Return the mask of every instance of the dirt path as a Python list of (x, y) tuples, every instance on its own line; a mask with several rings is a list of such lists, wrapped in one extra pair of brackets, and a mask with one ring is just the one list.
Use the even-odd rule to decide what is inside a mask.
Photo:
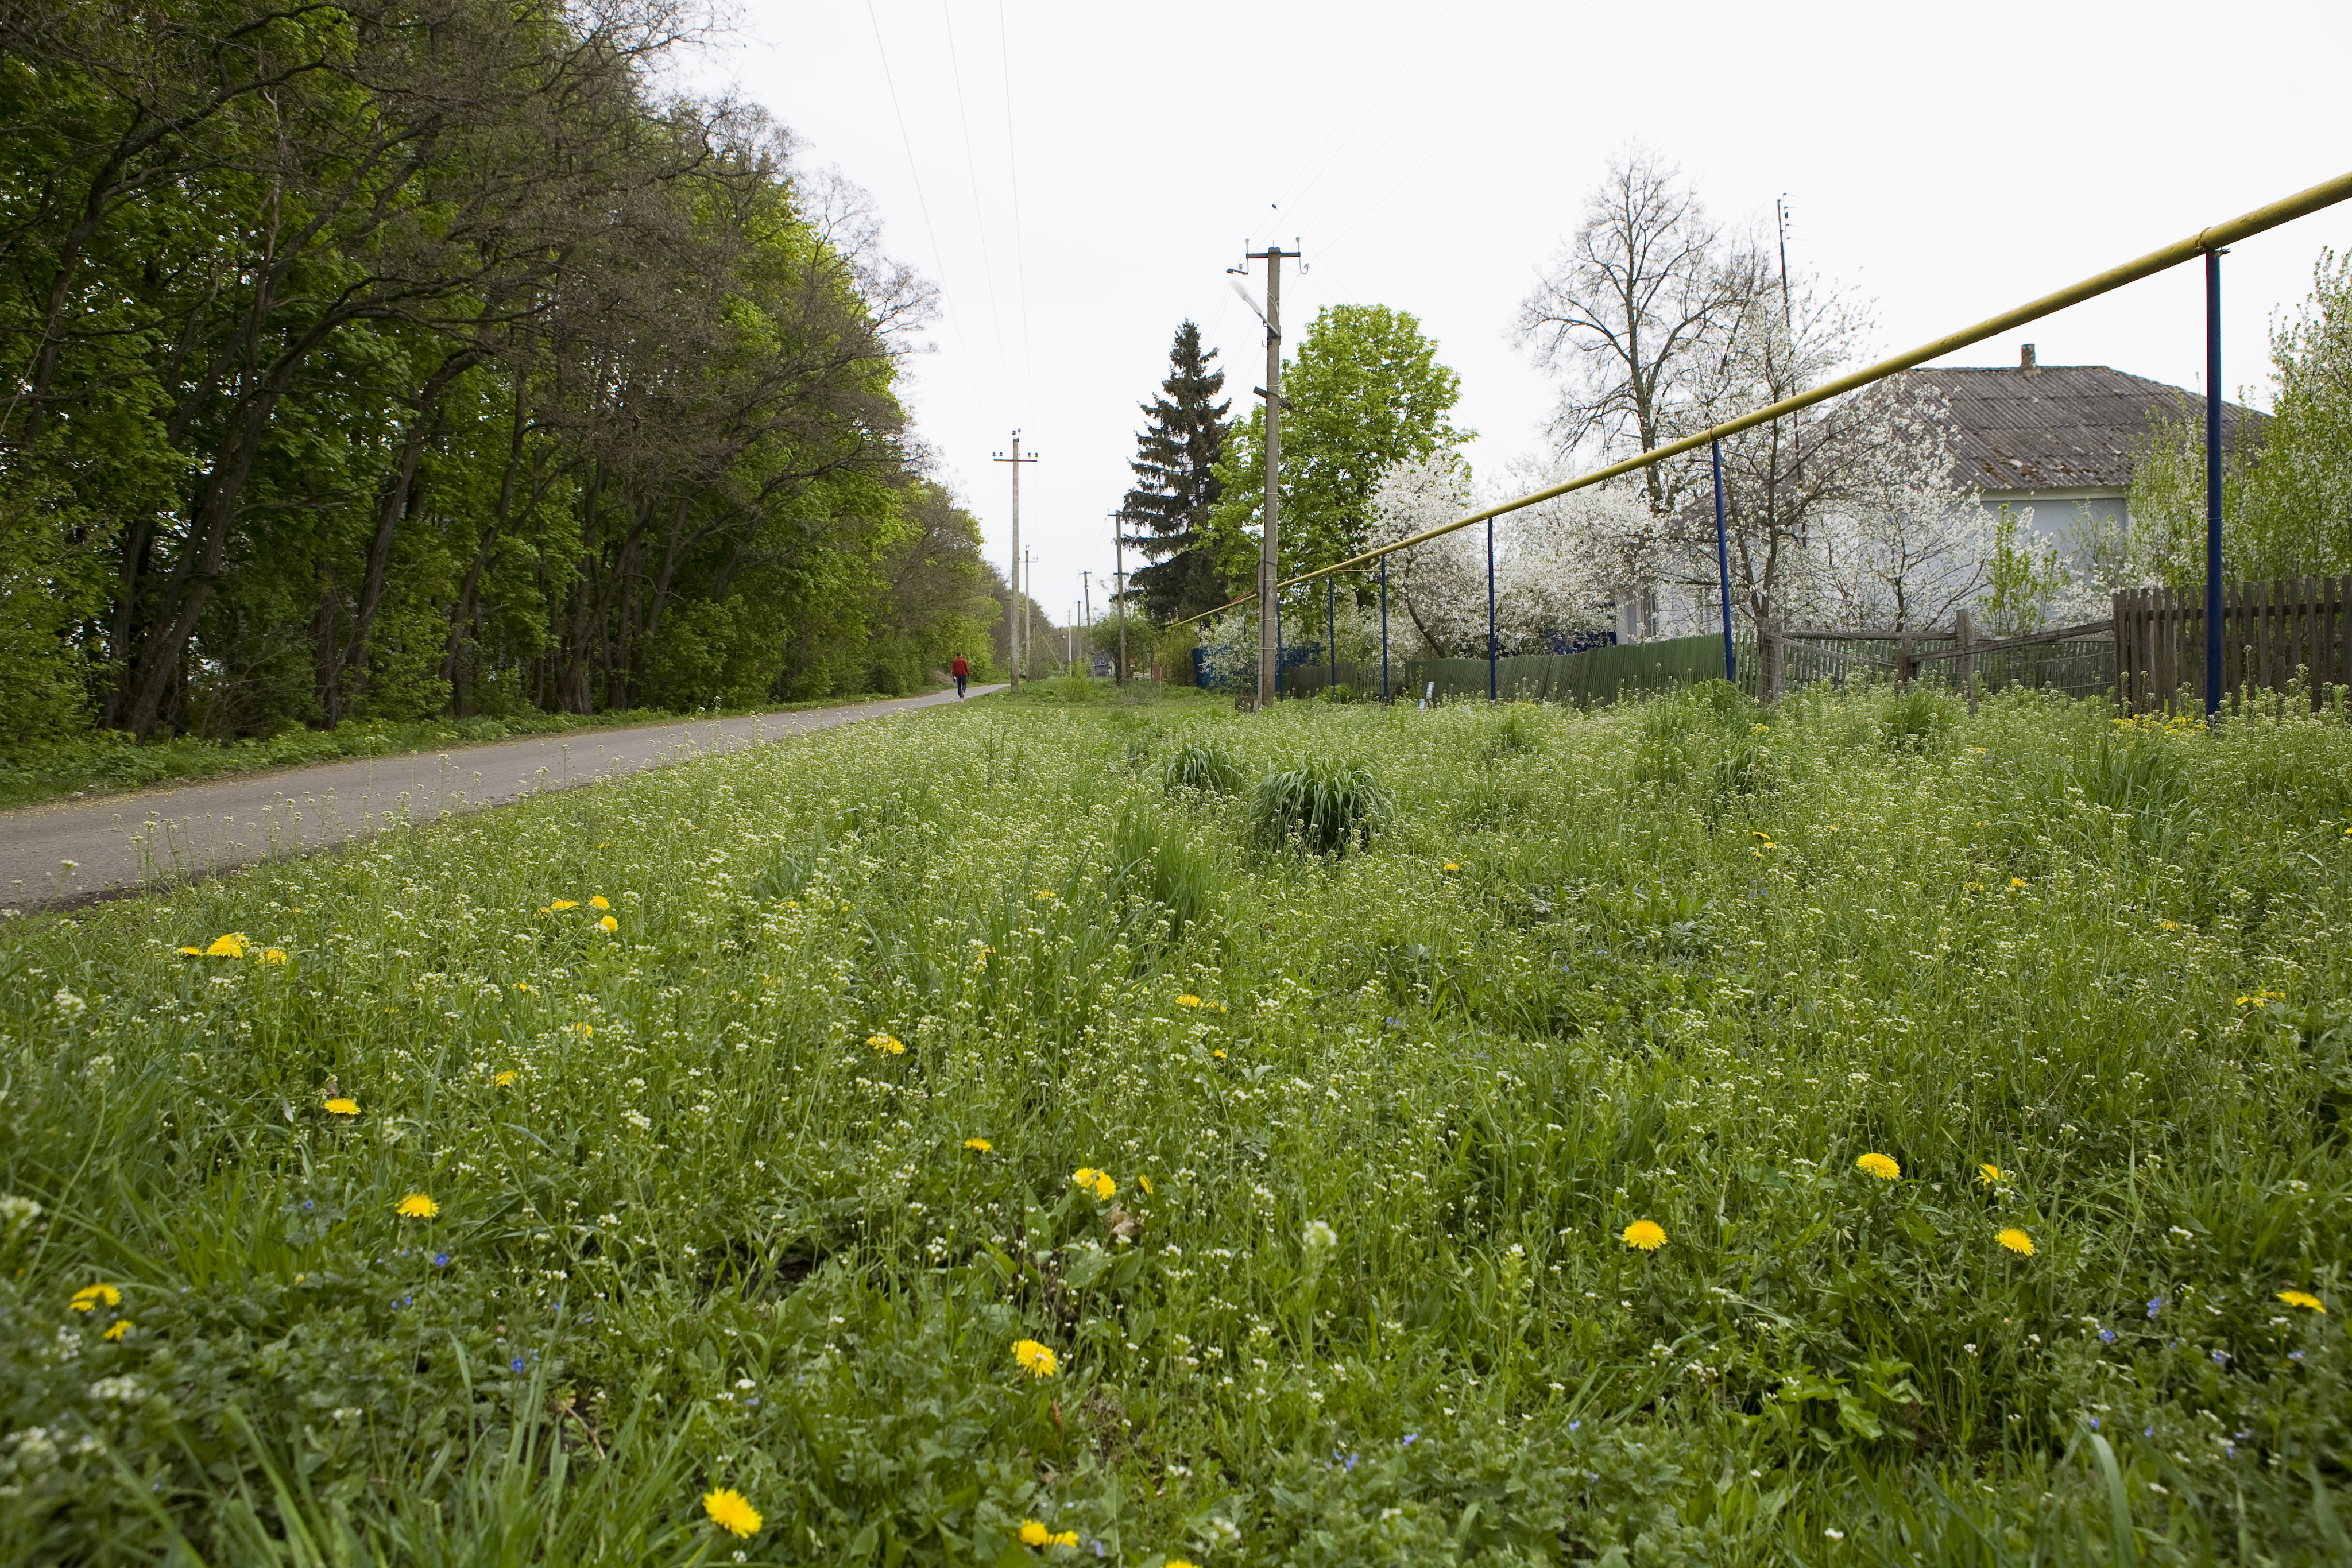
[[(955, 700), (952, 691), (854, 706), (502, 741), (452, 750), (353, 759), (267, 775), (32, 807), (0, 813), (0, 907), (26, 911), (68, 906), (137, 890), (149, 868), (161, 876), (200, 875), (242, 865), (274, 853), (299, 852), (356, 839), (404, 816), (412, 821), (509, 804), (529, 793), (601, 782), (664, 765)], [(974, 697), (1001, 689), (975, 686)]]

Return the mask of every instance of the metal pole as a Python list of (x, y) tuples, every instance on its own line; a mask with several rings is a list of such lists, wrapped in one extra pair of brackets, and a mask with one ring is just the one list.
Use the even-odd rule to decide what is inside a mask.
[(1720, 440), (1712, 443), (1714, 494), (1717, 538), (1719, 578), (1722, 604), (1723, 640), (1727, 683), (1737, 684), (1737, 676), (1727, 561), (1725, 501), (1721, 468)]
[(2222, 507), (2221, 297), (2221, 249), (2206, 251), (2206, 476), (2207, 527), (2205, 706), (2209, 724), (2217, 719), (2221, 701), (2222, 644)]
[(1260, 704), (1278, 699), (1280, 674), (1279, 612), (1276, 598), (1279, 575), (1279, 471), (1281, 395), (1280, 280), (1283, 254), (1277, 243), (1270, 243), (1264, 258), (1267, 261), (1265, 397), (1265, 476), (1264, 523), (1259, 575), (1262, 643), (1270, 651), (1271, 661), (1261, 659)]
[(1265, 674), (1261, 671), (1261, 689), (1270, 689), (1273, 701), (1280, 698), (1280, 674), (1281, 623), (1278, 597), (1271, 600), (1273, 608), (1272, 622), (1275, 659), (1270, 685)]
[(1336, 608), (1336, 578), (1328, 580), (1327, 608), (1327, 641), (1328, 644), (1330, 688), (1337, 689)]
[(1127, 685), (1129, 674), (1126, 632), (1127, 612), (1124, 601), (1123, 532), (1119, 525), (1123, 519), (1119, 514), (1114, 514), (1115, 567), (1114, 598), (1119, 608), (1118, 683), (1122, 685)]
[(1380, 560), (1381, 579), (1381, 620), (1382, 690), (1384, 704), (1392, 701), (1389, 664), (1388, 621), (1388, 559), (1384, 555)]
[[(1626, 459), (1304, 574), (1301, 579), (1360, 567), (1381, 555), (1410, 548), (1488, 519), (1670, 460), (1720, 438), (1781, 418), (2130, 284), (2182, 263), (2352, 197), (2352, 172), (2225, 222), (2206, 227), (2187, 238), (1892, 358), (1864, 367), (1805, 392)], [(1246, 601), (1235, 600), (1186, 620), (1185, 624), (1236, 607)]]
[(1011, 689), (1017, 691), (1024, 670), (1024, 657), (1027, 641), (1027, 611), (1023, 571), (1024, 562), (1020, 545), (1020, 474), (1024, 464), (1038, 461), (1034, 453), (1024, 457), (1020, 448), (1022, 432), (1016, 428), (1012, 434), (1011, 455), (994, 454), (993, 460), (1012, 465), (1012, 516), (1013, 603), (1009, 608), (1008, 644), (1012, 659)]
[(1489, 691), (1490, 704), (1496, 700), (1497, 676), (1496, 655), (1494, 522), (1490, 517), (1486, 524), (1486, 545), (1489, 666)]

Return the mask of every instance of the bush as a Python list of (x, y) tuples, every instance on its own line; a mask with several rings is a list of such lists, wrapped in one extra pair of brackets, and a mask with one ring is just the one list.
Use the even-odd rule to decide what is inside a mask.
[(1370, 850), (1376, 829), (1385, 827), (1393, 816), (1393, 802), (1365, 763), (1318, 758), (1271, 775), (1258, 787), (1252, 817), (1252, 838), (1262, 848), (1272, 850), (1294, 847), (1301, 852), (1344, 857), (1351, 840), (1361, 849)]
[(1957, 728), (1962, 712), (1959, 701), (1945, 691), (1916, 683), (1906, 690), (1888, 696), (1880, 714), (1880, 733), (1883, 743), (1891, 750), (1920, 754), (1940, 748)]

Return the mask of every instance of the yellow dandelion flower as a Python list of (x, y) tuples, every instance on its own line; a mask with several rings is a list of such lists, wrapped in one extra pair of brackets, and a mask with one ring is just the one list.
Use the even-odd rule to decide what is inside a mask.
[(2298, 1290), (2288, 1290), (2276, 1292), (2277, 1299), (2288, 1305), (2301, 1307), (2324, 1314), (2328, 1311), (2320, 1300), (2314, 1294)]
[(2016, 1228), (2009, 1228), (2000, 1230), (1995, 1239), (2001, 1247), (2014, 1253), (2026, 1257), (2035, 1256), (2037, 1249), (2034, 1241), (2027, 1232)]
[(1147, 1196), (1154, 1196), (1154, 1187), (1149, 1177), (1144, 1176), (1138, 1176), (1138, 1184), (1143, 1193)]
[(1630, 1248), (1653, 1254), (1666, 1243), (1666, 1234), (1661, 1226), (1653, 1220), (1640, 1219), (1630, 1224), (1622, 1232), (1622, 1239)]
[(763, 1524), (762, 1517), (740, 1491), (724, 1488), (713, 1490), (704, 1495), (702, 1501), (708, 1517), (720, 1528), (740, 1538), (748, 1538), (759, 1531)]
[(892, 1055), (904, 1055), (906, 1049), (904, 1043), (887, 1032), (879, 1032), (868, 1037), (866, 1042), (870, 1048), (879, 1053)]
[(286, 949), (272, 947), (266, 950), (261, 956), (261, 961), (266, 964), (282, 966), (289, 962)]
[(1213, 1001), (1205, 1005), (1220, 1013), (1227, 1013), (1229, 1009), (1223, 1001)]
[(993, 1145), (992, 1141), (984, 1137), (972, 1137), (965, 1140), (962, 1146), (982, 1153), (992, 1152)]
[(1090, 1167), (1082, 1167), (1073, 1173), (1073, 1182), (1083, 1190), (1088, 1191), (1099, 1200), (1107, 1201), (1117, 1194), (1117, 1184), (1108, 1173)]
[(1035, 889), (1034, 897), (1040, 901), (1054, 901), (1057, 896), (1054, 890), (1047, 888)]
[(121, 1342), (133, 1326), (130, 1320), (118, 1318), (110, 1326), (102, 1333), (102, 1339), (112, 1342)]
[(247, 939), (243, 934), (228, 933), (216, 937), (204, 951), (203, 956), (245, 957)]
[(181, 946), (174, 950), (179, 954), (188, 956), (203, 956), (203, 949), (193, 946)]
[(2008, 885), (2014, 890), (2025, 889), (2028, 885), (2026, 880), (2018, 876), (2012, 876)]
[(2173, 931), (2179, 928), (2177, 922), (2167, 920), (2159, 923), (2159, 928), (2166, 931)]
[(1017, 1363), (1024, 1369), (1039, 1379), (1053, 1377), (1060, 1370), (1058, 1357), (1051, 1348), (1033, 1339), (1023, 1339), (1013, 1343), (1012, 1352)]
[(1212, 1055), (1215, 1060), (1226, 1060), (1226, 1051), (1221, 1048), (1213, 1049)]
[(1198, 995), (1185, 994), (1177, 998), (1177, 1005), (1191, 1009), (1198, 1009), (1203, 1005), (1202, 1000)]
[(1996, 1185), (2011, 1178), (2011, 1173), (2005, 1172), (1995, 1165), (1989, 1163), (1981, 1163), (1979, 1168), (1981, 1184), (1989, 1186)]
[(1460, 869), (1458, 862), (1448, 861), (1442, 865), (1441, 871), (1444, 873), (1458, 873)]
[(563, 899), (552, 900), (545, 908), (547, 912), (560, 912), (578, 907), (577, 901)]
[(1043, 1522), (1034, 1520), (1027, 1520), (1019, 1527), (1019, 1538), (1025, 1545), (1041, 1549), (1050, 1545), (1076, 1546), (1079, 1538), (1075, 1531), (1052, 1531)]
[(529, 982), (517, 982), (515, 988), (520, 992), (525, 994), (536, 994), (533, 987)]
[(404, 1196), (395, 1206), (396, 1213), (404, 1218), (429, 1218), (436, 1217), (439, 1212), (439, 1206), (434, 1198), (424, 1193), (412, 1191)]
[(100, 1282), (89, 1285), (76, 1291), (70, 1299), (70, 1309), (76, 1312), (89, 1313), (102, 1304), (109, 1307), (118, 1306), (121, 1299), (120, 1291), (113, 1285)]
[(572, 1033), (583, 1040), (593, 1037), (594, 1030), (593, 1025), (582, 1021), (563, 1026), (562, 1031)]
[(614, 916), (608, 915), (602, 917), (596, 924), (608, 934), (617, 931), (618, 922)]
[(1868, 1152), (1858, 1156), (1855, 1162), (1856, 1168), (1881, 1180), (1892, 1181), (1900, 1178), (1901, 1168), (1898, 1163), (1891, 1157), (1878, 1152)]
[(494, 1078), (494, 1083), (499, 1087), (510, 1087), (519, 1081), (520, 1073), (514, 1070), (505, 1070), (497, 1073)]
[(587, 902), (591, 907), (600, 910), (609, 910), (611, 905), (608, 900), (602, 895), (594, 895)]
[(335, 1097), (324, 1100), (323, 1108), (329, 1113), (341, 1116), (357, 1116), (360, 1113), (360, 1106), (355, 1100), (346, 1097)]

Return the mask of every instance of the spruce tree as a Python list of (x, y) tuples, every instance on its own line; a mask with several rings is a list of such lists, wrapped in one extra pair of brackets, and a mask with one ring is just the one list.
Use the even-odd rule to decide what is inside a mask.
[(1130, 587), (1150, 619), (1160, 622), (1209, 611), (1230, 597), (1208, 549), (1204, 527), (1222, 493), (1215, 472), (1230, 426), (1230, 401), (1217, 401), (1225, 374), (1213, 366), (1216, 350), (1202, 350), (1199, 325), (1186, 319), (1176, 330), (1171, 350), (1171, 372), (1162, 384), (1162, 395), (1141, 406), (1151, 423), (1138, 434), (1138, 455), (1130, 464), (1138, 481), (1124, 501), (1129, 544), (1151, 561), (1130, 575)]

